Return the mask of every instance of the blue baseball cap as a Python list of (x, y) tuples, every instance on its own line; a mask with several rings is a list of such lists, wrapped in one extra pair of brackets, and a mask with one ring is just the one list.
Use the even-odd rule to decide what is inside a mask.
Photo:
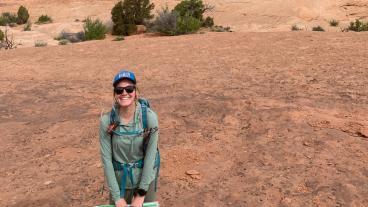
[(122, 70), (117, 74), (116, 74), (113, 80), (113, 86), (116, 87), (116, 86), (121, 80), (126, 79), (130, 80), (131, 81), (135, 84), (136, 84), (136, 79), (134, 73), (130, 71)]

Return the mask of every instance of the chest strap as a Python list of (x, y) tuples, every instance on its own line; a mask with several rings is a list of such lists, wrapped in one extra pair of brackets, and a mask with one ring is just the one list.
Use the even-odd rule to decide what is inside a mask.
[(130, 180), (130, 181), (133, 187), (134, 183), (133, 168), (143, 168), (143, 159), (133, 163), (121, 163), (113, 159), (113, 167), (115, 171), (123, 171), (120, 183), (120, 197), (123, 198), (124, 198), (125, 193), (126, 181), (128, 175)]

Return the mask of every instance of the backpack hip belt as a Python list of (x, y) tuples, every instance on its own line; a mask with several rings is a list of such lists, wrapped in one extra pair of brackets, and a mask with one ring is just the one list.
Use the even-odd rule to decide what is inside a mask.
[(133, 168), (143, 168), (144, 163), (143, 160), (143, 159), (136, 161), (138, 162), (130, 163), (121, 163), (113, 159), (112, 164), (113, 162), (113, 167), (115, 171), (123, 171), (122, 174), (120, 184), (120, 197), (123, 198), (125, 194), (126, 181), (128, 174), (129, 176), (130, 181), (133, 187), (134, 184)]

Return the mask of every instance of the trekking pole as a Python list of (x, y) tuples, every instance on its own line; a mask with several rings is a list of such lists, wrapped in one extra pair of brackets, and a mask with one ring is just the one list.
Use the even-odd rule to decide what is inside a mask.
[[(146, 202), (148, 203), (144, 203), (143, 206), (144, 207), (159, 207), (159, 203), (157, 202)], [(115, 205), (100, 205), (98, 206), (94, 206), (97, 207), (115, 207)], [(132, 207), (131, 205), (127, 205), (126, 207)]]

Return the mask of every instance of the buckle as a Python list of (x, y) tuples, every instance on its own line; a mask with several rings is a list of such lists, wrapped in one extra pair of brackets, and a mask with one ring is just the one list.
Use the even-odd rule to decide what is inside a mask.
[(138, 163), (127, 163), (128, 167), (131, 168), (137, 168), (138, 167)]

